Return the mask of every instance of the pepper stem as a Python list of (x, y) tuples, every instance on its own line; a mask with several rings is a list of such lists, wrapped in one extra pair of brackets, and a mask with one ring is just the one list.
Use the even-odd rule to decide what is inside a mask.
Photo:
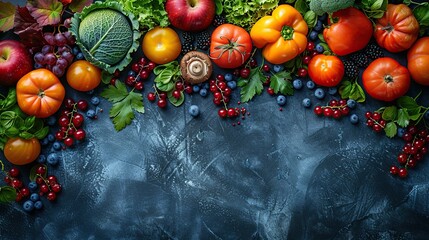
[(281, 32), (281, 36), (282, 36), (284, 40), (289, 40), (293, 39), (294, 29), (292, 27), (288, 26), (284, 25), (286, 26), (283, 26)]

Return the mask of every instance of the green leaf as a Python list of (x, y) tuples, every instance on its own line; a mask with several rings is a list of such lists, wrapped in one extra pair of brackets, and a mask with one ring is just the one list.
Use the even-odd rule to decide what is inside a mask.
[(18, 117), (16, 113), (12, 111), (5, 111), (0, 114), (0, 125), (4, 127), (6, 129), (10, 128), (15, 125), (15, 121), (17, 118)]
[(392, 121), (396, 119), (398, 112), (398, 110), (396, 106), (390, 106), (385, 108), (382, 114), (382, 118), (387, 121)]
[(173, 97), (172, 92), (174, 91), (170, 91), (167, 93), (168, 99), (172, 105), (175, 105), (173, 106), (177, 107), (183, 104), (185, 99), (185, 97), (182, 91), (181, 94), (181, 95), (179, 99), (175, 99), (177, 98)]
[(155, 83), (155, 85), (159, 90), (164, 92), (168, 92), (174, 89), (175, 85), (175, 83), (173, 82), (169, 82), (166, 84), (160, 83), (162, 82), (159, 82)]
[(84, 7), (91, 5), (93, 2), (93, 0), (74, 0), (70, 3), (69, 8), (74, 12), (80, 12), (82, 11)]
[(414, 98), (413, 98), (409, 96), (403, 96), (397, 99), (397, 103), (400, 108), (404, 108), (408, 109), (419, 108), (419, 106)]
[(128, 94), (128, 92), (125, 85), (119, 81), (117, 81), (116, 80), (115, 85), (116, 86), (110, 85), (102, 91), (100, 95), (104, 98), (105, 98), (109, 101), (114, 103), (119, 102), (126, 98)]
[(34, 133), (34, 137), (36, 137), (38, 139), (42, 139), (46, 137), (48, 135), (49, 131), (49, 127), (47, 126), (44, 127), (38, 130)]
[(37, 174), (36, 171), (39, 166), (41, 166), (45, 167), (46, 170), (47, 168), (48, 167), (44, 164), (37, 164), (33, 166), (30, 170), (30, 172), (29, 177), (30, 181), (36, 181), (36, 179), (39, 175), (40, 176), (46, 179), (47, 175), (47, 171), (42, 175)]
[(216, 11), (216, 15), (221, 15), (223, 11), (223, 7), (222, 2), (221, 0), (215, 0)]
[(14, 188), (10, 186), (2, 186), (4, 187), (0, 187), (0, 203), (9, 203), (15, 201), (17, 193), (16, 192), (15, 188)]
[(143, 103), (143, 97), (141, 93), (134, 92), (130, 92), (130, 99), (131, 107), (136, 111), (140, 113), (144, 113), (145, 111)]
[(286, 71), (282, 71), (272, 75), (270, 81), (270, 87), (274, 90), (275, 94), (280, 93), (284, 95), (293, 95), (293, 86), (290, 81), (292, 78), (290, 73)]
[(420, 26), (429, 26), (429, 5), (422, 5), (414, 8), (413, 11), (414, 15), (419, 23)]
[(13, 137), (17, 136), (20, 132), (21, 131), (17, 128), (12, 126), (12, 127), (6, 129), (5, 134), (9, 137)]
[(317, 21), (317, 17), (316, 13), (310, 10), (310, 11), (305, 12), (304, 16), (304, 20), (305, 20), (309, 28), (313, 28), (316, 25)]
[(35, 116), (29, 116), (31, 117), (27, 117), (24, 121), (24, 124), (23, 124), (26, 130), (29, 130), (34, 126), (35, 122), (35, 118), (36, 120)]
[(62, 10), (63, 8), (63, 4), (57, 0), (29, 0), (27, 4), (27, 7), (31, 15), (35, 18), (39, 25), (44, 26), (51, 25), (55, 25), (59, 23), (61, 19)]
[(34, 137), (34, 135), (30, 133), (25, 131), (21, 131), (20, 133), (19, 131), (19, 137), (23, 138), (24, 139), (29, 139)]
[(245, 79), (239, 78), (238, 83), (238, 84), (241, 88), (240, 94), (241, 96), (241, 101), (243, 102), (247, 102), (251, 100), (255, 95), (259, 95), (262, 93), (263, 89), (263, 83), (265, 80), (265, 78), (260, 68), (252, 68), (250, 74), (249, 79)]
[(297, 0), (294, 5), (294, 8), (300, 12), (302, 16), (303, 15), (306, 14), (306, 13), (309, 9), (309, 7), (306, 2), (305, 0)]
[(16, 6), (15, 5), (8, 2), (4, 2), (0, 1), (0, 32), (5, 32), (13, 28), (15, 15), (16, 10)]
[(376, 2), (375, 0), (371, 6), (371, 10), (378, 10), (382, 7), (384, 0), (376, 0)]
[(385, 127), (384, 130), (387, 137), (392, 138), (397, 134), (397, 127), (396, 123), (392, 122), (388, 122)]
[(114, 75), (105, 70), (103, 70), (101, 76), (102, 82), (105, 84), (110, 84), (110, 82)]
[(409, 121), (410, 119), (408, 114), (406, 110), (404, 109), (399, 109), (398, 112), (398, 116), (396, 121), (399, 126), (402, 127), (407, 127), (409, 123)]
[(366, 99), (365, 93), (361, 86), (356, 82), (358, 81), (349, 81), (345, 80), (344, 82), (343, 80), (339, 88), (339, 90), (340, 96), (344, 99), (352, 99), (358, 102), (364, 102)]
[(16, 90), (14, 87), (10, 87), (8, 93), (5, 99), (0, 99), (0, 110), (7, 110), (13, 106), (15, 106), (17, 102), (16, 95)]

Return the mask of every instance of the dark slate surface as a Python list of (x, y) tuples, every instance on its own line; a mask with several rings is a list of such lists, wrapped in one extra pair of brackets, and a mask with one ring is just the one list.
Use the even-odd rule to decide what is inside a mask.
[[(279, 111), (274, 98), (265, 93), (244, 106), (252, 113), (240, 126), (232, 127), (231, 122), (220, 120), (210, 98), (204, 99), (198, 95), (187, 96), (184, 106), (177, 108), (170, 106), (164, 111), (145, 100), (146, 113), (138, 115), (131, 125), (119, 133), (115, 132), (107, 113), (111, 105), (103, 99), (100, 106), (105, 110), (96, 121), (86, 119), (87, 141), (74, 148), (60, 152), (62, 159), (58, 167), (50, 170), (57, 175), (63, 186), (63, 191), (56, 202), (52, 204), (45, 201), (45, 209), (31, 214), (25, 213), (19, 204), (0, 205), (0, 239), (428, 239), (429, 233), (428, 156), (404, 181), (391, 177), (388, 172), (403, 144), (401, 139), (389, 139), (368, 129), (362, 121), (355, 127), (345, 118), (339, 121), (317, 117), (308, 109), (301, 107), (301, 100), (307, 96), (317, 103), (312, 91), (304, 89), (289, 97), (283, 111)], [(365, 111), (378, 109), (383, 103), (369, 99), (355, 111), (362, 119)], [(202, 113), (195, 120), (186, 111), (191, 104), (198, 104)], [(89, 99), (87, 94), (69, 91), (69, 97)], [(428, 89), (424, 89), (420, 103), (429, 103)], [(236, 90), (234, 97), (236, 103), (239, 94)]]

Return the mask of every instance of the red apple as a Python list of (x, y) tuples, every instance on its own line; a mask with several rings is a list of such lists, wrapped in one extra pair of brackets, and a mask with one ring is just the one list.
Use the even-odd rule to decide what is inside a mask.
[(165, 7), (168, 17), (172, 25), (177, 28), (184, 31), (194, 31), (192, 32), (201, 31), (207, 29), (213, 21), (215, 14), (215, 4), (214, 0), (167, 0)]
[(32, 70), (33, 68), (32, 58), (29, 52), (23, 44), (18, 41), (14, 40), (4, 40), (0, 42), (0, 85), (5, 86), (12, 86), (16, 84), (20, 78)]

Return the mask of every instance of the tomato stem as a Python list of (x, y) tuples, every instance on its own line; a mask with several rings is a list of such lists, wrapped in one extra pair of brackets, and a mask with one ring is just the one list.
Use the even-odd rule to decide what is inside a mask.
[(395, 29), (394, 28), (389, 22), (386, 27), (385, 25), (382, 29), (383, 30), (388, 31), (386, 32), (391, 32)]
[(390, 75), (385, 75), (384, 79), (386, 83), (394, 82), (393, 81), (393, 77)]

